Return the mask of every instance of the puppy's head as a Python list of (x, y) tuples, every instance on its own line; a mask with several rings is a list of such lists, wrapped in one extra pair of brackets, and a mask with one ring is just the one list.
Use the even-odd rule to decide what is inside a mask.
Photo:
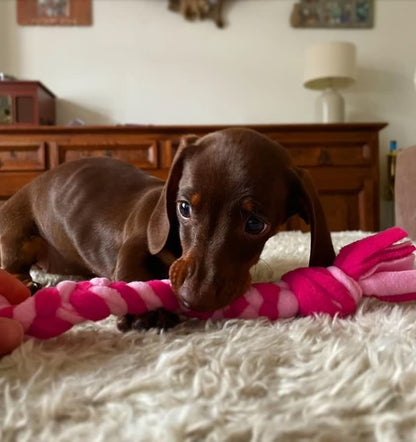
[(153, 213), (148, 228), (149, 251), (155, 255), (163, 248), (167, 240), (171, 226), (179, 224), (179, 231), (183, 254), (170, 268), (170, 279), (181, 303), (192, 310), (211, 311), (225, 306), (244, 293), (250, 283), (250, 268), (258, 261), (265, 243), (290, 216), (297, 213), (311, 225), (311, 253), (310, 264), (324, 266), (332, 264), (334, 253), (322, 209), (315, 189), (306, 172), (294, 167), (287, 151), (278, 144), (254, 131), (246, 129), (227, 129), (200, 138), (189, 136), (183, 139), (168, 178), (165, 188)]

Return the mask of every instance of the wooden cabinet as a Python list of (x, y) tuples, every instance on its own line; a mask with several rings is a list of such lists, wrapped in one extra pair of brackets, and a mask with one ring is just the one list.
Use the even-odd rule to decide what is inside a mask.
[(55, 125), (55, 95), (39, 81), (0, 81), (0, 125), (6, 124), (11, 126), (42, 125)]
[[(308, 169), (318, 188), (331, 230), (360, 230), (376, 231), (379, 227), (379, 199), (378, 132), (387, 125), (383, 123), (359, 123), (351, 124), (255, 125), (250, 127), (268, 136), (288, 148), (296, 165)], [(0, 128), (0, 203), (44, 171), (67, 161), (94, 156), (107, 156), (126, 161), (158, 177), (166, 178), (181, 137), (190, 133), (201, 135), (227, 127), (226, 126), (174, 126), (66, 127)], [(286, 228), (308, 230), (302, 221), (295, 217), (287, 223)]]

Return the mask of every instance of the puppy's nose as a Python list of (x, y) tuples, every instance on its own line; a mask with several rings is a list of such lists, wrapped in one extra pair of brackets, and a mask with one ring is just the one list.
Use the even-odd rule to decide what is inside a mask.
[(182, 304), (184, 308), (191, 310), (191, 305), (189, 301), (182, 299), (181, 301), (181, 305)]
[(192, 295), (191, 291), (187, 285), (182, 285), (179, 290), (178, 296), (180, 304), (184, 307), (188, 309), (192, 309)]
[(178, 298), (181, 305), (186, 308), (193, 311), (198, 312), (207, 312), (214, 311), (218, 306), (216, 305), (215, 298), (216, 297), (212, 295), (216, 293), (213, 288), (209, 286), (200, 286), (194, 287), (186, 282), (179, 290), (178, 293)]

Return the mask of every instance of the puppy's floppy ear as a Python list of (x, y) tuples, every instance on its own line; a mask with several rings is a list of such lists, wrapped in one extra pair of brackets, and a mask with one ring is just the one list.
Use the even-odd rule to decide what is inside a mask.
[(311, 245), (309, 265), (312, 266), (326, 267), (332, 265), (335, 258), (335, 253), (333, 247), (324, 212), (319, 199), (318, 193), (313, 183), (311, 176), (306, 170), (296, 167), (292, 167), (289, 171), (289, 179), (291, 182), (291, 191), (289, 195), (288, 206), (288, 215), (298, 214), (306, 222), (311, 225)]
[(176, 215), (176, 198), (180, 181), (182, 174), (187, 148), (195, 143), (199, 138), (195, 135), (187, 135), (182, 138), (170, 169), (167, 180), (150, 218), (147, 230), (148, 247), (151, 254), (156, 254), (160, 252), (166, 244), (169, 234), (171, 226), (175, 223)]

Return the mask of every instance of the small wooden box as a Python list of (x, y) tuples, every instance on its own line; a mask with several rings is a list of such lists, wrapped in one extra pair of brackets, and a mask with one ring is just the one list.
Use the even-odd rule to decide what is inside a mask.
[(39, 81), (0, 81), (0, 125), (15, 126), (20, 126), (24, 125), (37, 126), (41, 125), (50, 126), (55, 125), (56, 120), (55, 115), (55, 95)]

